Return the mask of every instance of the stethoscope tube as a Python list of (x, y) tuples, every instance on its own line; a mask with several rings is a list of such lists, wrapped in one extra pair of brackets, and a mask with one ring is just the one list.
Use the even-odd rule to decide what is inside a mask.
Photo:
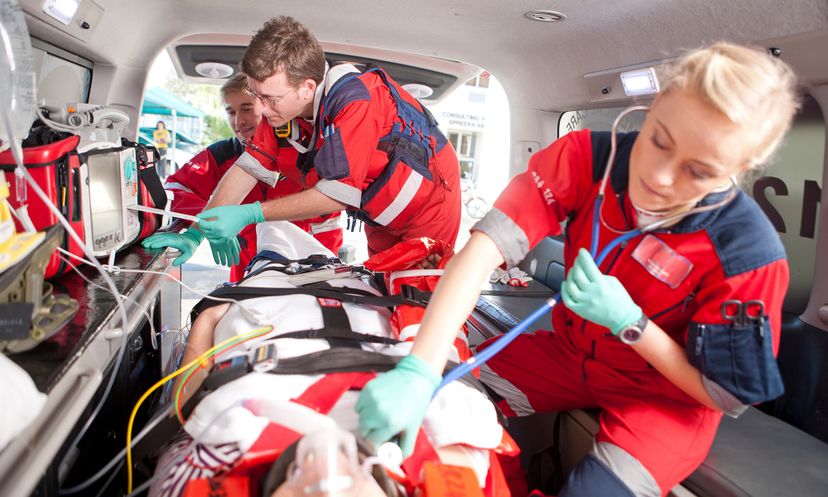
[[(453, 381), (462, 377), (482, 365), (504, 348), (536, 321), (557, 304), (560, 299), (560, 292), (556, 294), (505, 334), (498, 338), (488, 347), (448, 372), (435, 390), (434, 395), (441, 389)], [(612, 250), (632, 238), (641, 234), (641, 230), (634, 230), (618, 237), (611, 241), (601, 252), (596, 260), (599, 266)], [(594, 252), (591, 252), (594, 258)]]

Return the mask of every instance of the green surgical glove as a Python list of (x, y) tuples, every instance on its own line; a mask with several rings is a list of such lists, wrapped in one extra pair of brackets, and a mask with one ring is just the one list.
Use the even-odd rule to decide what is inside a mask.
[(359, 418), (359, 432), (376, 447), (401, 432), (401, 449), (405, 456), (410, 455), (413, 451), (420, 426), (434, 392), (443, 377), (431, 366), (414, 355), (408, 355), (402, 359), (394, 369), (378, 376), (367, 384), (360, 394), (356, 407)]
[(181, 255), (176, 258), (173, 262), (173, 266), (179, 266), (188, 260), (193, 254), (205, 236), (199, 231), (193, 228), (189, 228), (181, 233), (157, 233), (143, 240), (142, 246), (149, 249), (162, 249), (167, 247), (171, 247), (180, 251)]
[(196, 216), (200, 219), (199, 228), (210, 242), (232, 239), (244, 228), (250, 224), (264, 222), (264, 216), (259, 201), (251, 204), (219, 206), (203, 212)]
[(632, 299), (621, 283), (613, 276), (604, 275), (597, 266), (592, 257), (586, 249), (581, 248), (574, 263), (561, 287), (561, 294), (563, 301), (567, 307), (581, 317), (599, 325), (609, 328), (613, 335), (617, 335), (623, 329), (639, 320), (643, 314), (642, 310)]
[(230, 238), (217, 240), (208, 240), (212, 251), (214, 262), (218, 265), (231, 266), (239, 263), (239, 258), (240, 248), (238, 239), (235, 235)]

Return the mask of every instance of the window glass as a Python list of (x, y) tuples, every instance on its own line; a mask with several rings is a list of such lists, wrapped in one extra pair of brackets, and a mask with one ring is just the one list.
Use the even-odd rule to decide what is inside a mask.
[[(561, 137), (572, 131), (587, 129), (595, 131), (610, 131), (613, 123), (619, 114), (628, 107), (612, 107), (608, 108), (577, 110), (564, 112), (559, 119), (558, 128), (558, 137)], [(628, 115), (619, 123), (618, 132), (627, 132), (639, 130), (644, 120), (646, 112), (635, 112)]]
[(71, 61), (49, 52), (46, 44), (35, 42), (32, 48), (34, 66), (37, 84), (37, 101), (45, 99), (58, 103), (88, 103), (92, 76), (91, 63), (87, 65)]
[(816, 259), (816, 231), (819, 221), (818, 217), (825, 142), (825, 127), (822, 112), (817, 102), (810, 95), (803, 99), (803, 106), (796, 118), (778, 154), (761, 176), (744, 186), (745, 190), (753, 196), (779, 233), (787, 252), (791, 275), (790, 284), (784, 306), (785, 312), (800, 313), (806, 308), (812, 285)]
[(508, 181), (509, 177), (509, 110), (505, 93), (496, 78), (487, 72), (483, 72), (441, 100), (439, 104), (427, 105), (439, 123), (440, 128), (456, 151), (460, 165), (461, 181), (461, 226), (456, 245), (458, 251), (469, 237), (469, 230), (477, 220), (487, 212)]

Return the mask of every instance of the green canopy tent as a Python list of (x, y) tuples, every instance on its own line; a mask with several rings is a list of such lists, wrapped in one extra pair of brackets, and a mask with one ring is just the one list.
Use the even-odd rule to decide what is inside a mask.
[(155, 87), (147, 90), (144, 96), (144, 100), (141, 112), (143, 114), (174, 115), (181, 117), (194, 117), (198, 118), (203, 117), (204, 113), (162, 87)]

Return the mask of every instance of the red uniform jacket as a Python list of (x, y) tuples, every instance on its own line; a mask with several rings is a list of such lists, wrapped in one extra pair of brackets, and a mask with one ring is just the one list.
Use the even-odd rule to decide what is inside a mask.
[[(266, 183), (274, 180), (276, 171), (308, 188), (314, 187), (326, 195), (349, 206), (349, 214), (366, 221), (369, 254), (380, 252), (405, 239), (427, 237), (454, 245), (459, 228), (460, 210), (459, 165), (455, 152), (419, 102), (381, 72), (332, 76), (333, 68), (324, 83), (326, 90), (315, 117), (318, 121), (310, 136), (307, 123), (302, 120), (292, 120), (292, 126), (304, 128), (298, 139), (310, 149), (298, 162), (284, 159), (271, 126), (263, 120), (238, 164)], [(420, 118), (423, 123), (407, 124)]]

